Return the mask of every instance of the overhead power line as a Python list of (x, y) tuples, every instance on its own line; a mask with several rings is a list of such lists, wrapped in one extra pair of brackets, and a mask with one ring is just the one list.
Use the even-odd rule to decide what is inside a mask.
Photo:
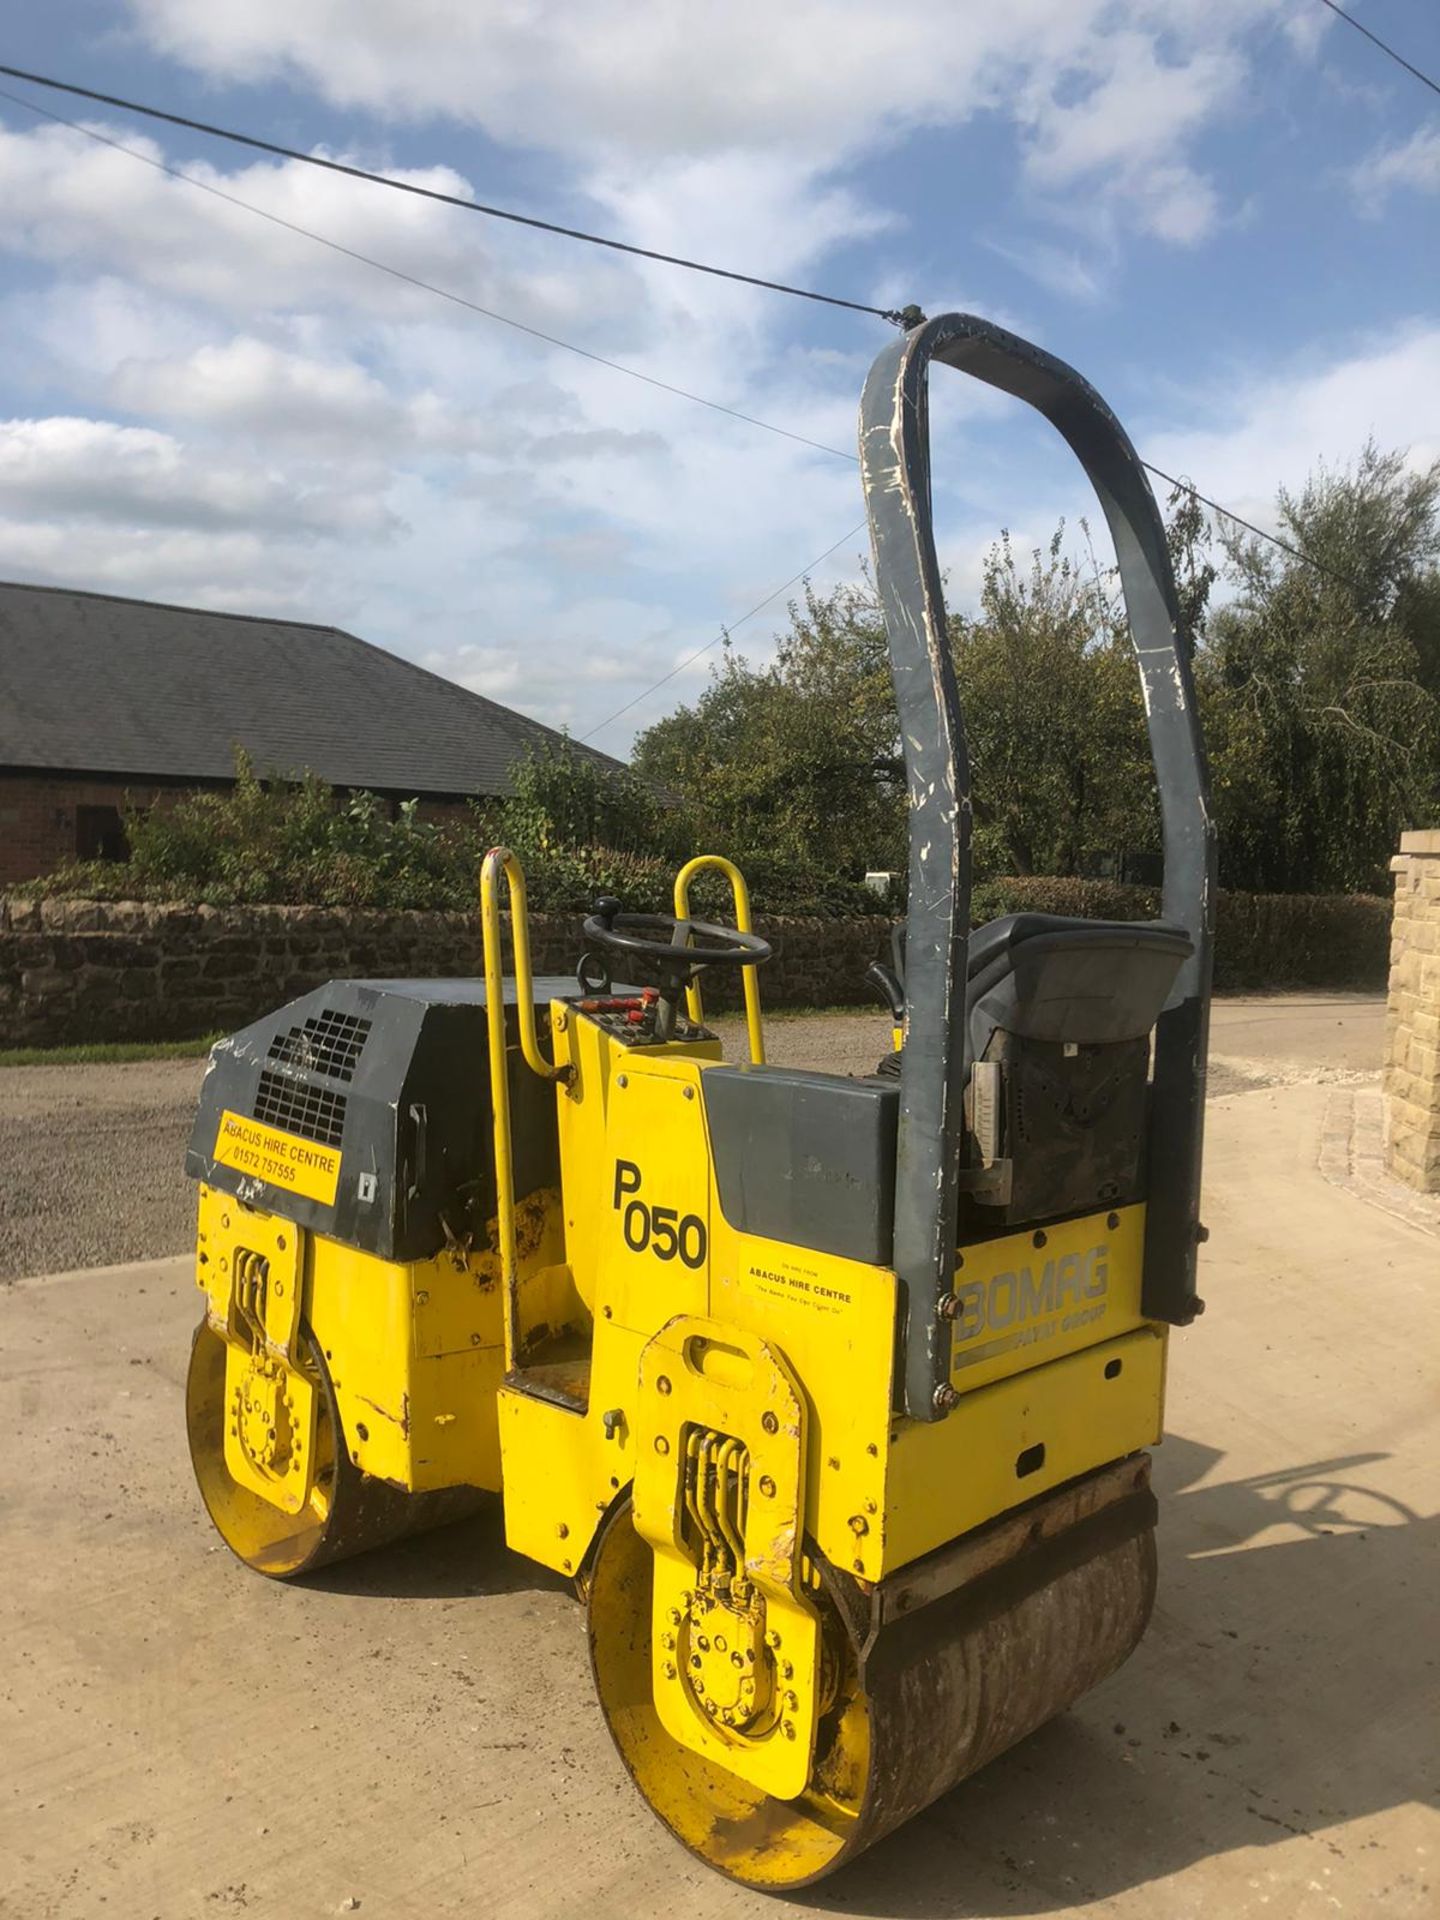
[[(824, 443), (663, 380), (525, 323), (274, 213), (105, 134), (0, 87), (0, 98), (282, 229), (475, 314), (672, 395), (825, 454), (858, 465), (857, 454)], [(865, 527), (862, 521), (788, 580), (655, 683), (581, 737), (583, 744), (674, 678), (731, 632), (751, 619)], [(1357, 584), (1299, 548), (1219, 504), (1190, 484), (1142, 460), (1141, 464), (1150, 474), (1196, 499), (1203, 506), (1358, 593)], [(21, 73), (0, 64), (0, 73)]]
[(2, 75), (286, 159), (477, 214), (644, 259), (903, 324), (905, 316), (900, 312), (655, 250), (400, 179), (198, 119), (1, 63)]
[[(828, 455), (858, 464), (856, 455), (663, 380), (525, 323), (294, 222), (83, 124), (0, 87), (0, 98), (35, 114), (282, 229), (468, 311), (682, 399)], [(1343, 581), (1345, 577), (1280, 538), (1209, 499), (1190, 484), (1142, 461), (1152, 475), (1193, 496), (1203, 505), (1304, 562)]]
[(1298, 561), (1330, 577), (1358, 595), (1360, 590), (1357, 582), (1289, 542), (1213, 501), (1188, 482), (1171, 475), (1148, 462), (1141, 461), (1141, 465), (1153, 476), (1189, 496), (1214, 513), (1273, 545)]
[(826, 559), (849, 541), (866, 530), (867, 521), (862, 520), (784, 583), (769, 593), (746, 613), (724, 627), (710, 640), (580, 738), (580, 744), (584, 744), (680, 674), (733, 632), (756, 616), (781, 595), (804, 580)]
[(853, 454), (673, 384), (544, 331), (294, 222), (83, 124), (0, 87), (1, 98), (271, 224), (390, 277), (506, 327), (666, 392), (770, 433), (842, 459), (855, 460)]
[(1362, 35), (1392, 60), (1433, 92), (1440, 96), (1440, 83), (1407, 60), (1396, 50), (1334, 0), (1320, 0), (1322, 4)]

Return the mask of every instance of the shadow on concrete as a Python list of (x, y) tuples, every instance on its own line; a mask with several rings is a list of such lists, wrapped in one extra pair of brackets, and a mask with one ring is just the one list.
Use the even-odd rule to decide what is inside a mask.
[(470, 1517), (319, 1570), (295, 1583), (318, 1591), (384, 1599), (441, 1600), (530, 1591), (574, 1593), (573, 1582), (514, 1552), (505, 1545), (502, 1507), (498, 1498), (488, 1497), (481, 1509)]
[[(1434, 1679), (1433, 1599), (1440, 1525), (1366, 1484), (1365, 1470), (1388, 1456), (1362, 1453), (1235, 1481), (1200, 1484), (1221, 1456), (1184, 1438), (1169, 1438), (1155, 1459), (1160, 1503), (1160, 1599), (1148, 1636), (1126, 1667), (1074, 1711), (1058, 1718), (831, 1879), (798, 1898), (820, 1911), (944, 1920), (1071, 1907), (1165, 1878), (1206, 1857), (1299, 1835), (1314, 1835), (1316, 1879), (1362, 1841), (1337, 1830), (1347, 1821), (1437, 1795), (1437, 1773), (1425, 1696)], [(1397, 1861), (1396, 1897), (1422, 1906), (1421, 1890)]]
[[(1147, 1638), (1127, 1666), (1097, 1691), (829, 1880), (795, 1898), (821, 1912), (947, 1920), (1068, 1907), (1167, 1877), (1204, 1858), (1297, 1835), (1315, 1835), (1318, 1874), (1345, 1854), (1344, 1822), (1436, 1793), (1423, 1689), (1440, 1526), (1366, 1483), (1366, 1471), (1388, 1456), (1355, 1453), (1234, 1481), (1210, 1479), (1222, 1456), (1183, 1437), (1169, 1437), (1155, 1456), (1161, 1506), (1159, 1604)], [(449, 1599), (518, 1592), (570, 1592), (572, 1583), (507, 1550), (498, 1499), (472, 1518), (317, 1573), (304, 1584), (333, 1592), (386, 1598)]]

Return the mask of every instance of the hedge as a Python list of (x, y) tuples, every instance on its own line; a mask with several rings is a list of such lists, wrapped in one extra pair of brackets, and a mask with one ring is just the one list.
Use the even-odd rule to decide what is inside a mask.
[[(1281, 990), (1311, 987), (1383, 991), (1388, 975), (1391, 901), (1375, 895), (1259, 894), (1221, 890), (1216, 902), (1215, 986), (1223, 990)], [(980, 882), (973, 894), (972, 917), (977, 925), (1005, 913), (1027, 911), (1119, 920), (1157, 918), (1161, 911), (1159, 890), (1103, 880), (1043, 877), (1011, 877)]]

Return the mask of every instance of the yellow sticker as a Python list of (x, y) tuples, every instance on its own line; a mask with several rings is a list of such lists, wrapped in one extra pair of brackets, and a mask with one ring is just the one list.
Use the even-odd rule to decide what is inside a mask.
[(327, 1206), (334, 1204), (341, 1164), (340, 1151), (264, 1125), (228, 1110), (221, 1115), (213, 1156), (216, 1162)]

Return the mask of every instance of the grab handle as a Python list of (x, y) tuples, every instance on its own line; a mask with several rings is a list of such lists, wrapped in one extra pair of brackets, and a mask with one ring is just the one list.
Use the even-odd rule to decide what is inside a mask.
[(529, 945), (527, 902), (523, 870), (516, 855), (506, 847), (494, 847), (487, 854), (481, 869), (481, 916), (496, 1185), (497, 1225), (502, 1284), (504, 1368), (507, 1375), (515, 1370), (518, 1355), (519, 1289), (511, 1116), (510, 1111), (499, 881), (503, 875), (509, 889), (515, 968), (517, 1025), (522, 1055), (530, 1070), (543, 1079), (565, 1083), (572, 1069), (547, 1061), (540, 1050), (534, 1011), (534, 994)]
[[(732, 892), (736, 929), (744, 935), (753, 932), (748, 886), (739, 868), (723, 855), (702, 855), (689, 860), (677, 875), (674, 888), (674, 912), (677, 920), (689, 920), (689, 884), (699, 872), (709, 870), (718, 871), (729, 880)], [(742, 967), (743, 989), (751, 1062), (757, 1066), (766, 1063), (760, 1008), (757, 965), (747, 964)], [(703, 1004), (698, 980), (692, 980), (687, 987), (687, 1012), (690, 1020), (698, 1025), (703, 1023)]]

